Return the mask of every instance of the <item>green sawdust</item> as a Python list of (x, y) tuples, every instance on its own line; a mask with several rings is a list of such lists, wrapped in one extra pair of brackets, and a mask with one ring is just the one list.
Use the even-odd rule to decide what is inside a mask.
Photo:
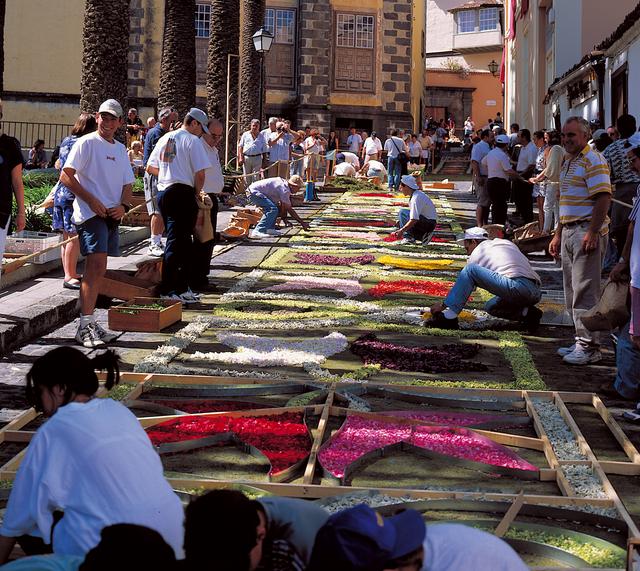
[(110, 391), (100, 397), (101, 398), (110, 398), (116, 401), (121, 401), (125, 399), (133, 389), (134, 389), (135, 385), (127, 383), (120, 383), (112, 388)]

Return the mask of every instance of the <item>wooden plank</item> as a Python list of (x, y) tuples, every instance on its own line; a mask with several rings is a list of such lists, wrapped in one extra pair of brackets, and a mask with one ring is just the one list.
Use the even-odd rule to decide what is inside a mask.
[(138, 381), (134, 387), (126, 396), (121, 402), (126, 406), (128, 402), (139, 399), (145, 389), (147, 384), (153, 376), (151, 374), (147, 374), (145, 378), (141, 381)]
[(36, 432), (32, 431), (11, 430), (4, 433), (4, 442), (13, 443), (27, 443), (31, 441)]
[(631, 442), (609, 411), (600, 398), (600, 397), (594, 394), (592, 398), (592, 402), (594, 407), (613, 435), (632, 462), (640, 464), (640, 453), (637, 449)]
[(635, 463), (628, 462), (612, 461), (599, 460), (599, 464), (605, 473), (609, 474), (631, 476), (636, 476), (640, 475), (640, 465)]
[(11, 431), (18, 430), (28, 424), (40, 415), (33, 407), (24, 411), (6, 425), (0, 430), (0, 442), (5, 441), (5, 434)]
[(504, 536), (512, 522), (517, 516), (524, 502), (524, 493), (521, 491), (511, 505), (494, 531), (494, 535), (501, 538)]
[(20, 452), (3, 465), (0, 468), (0, 479), (4, 479), (3, 474), (14, 476), (28, 448), (26, 448)]
[(335, 395), (336, 383), (332, 383), (323, 408), (320, 420), (318, 425), (316, 437), (315, 437), (303, 478), (303, 484), (306, 485), (312, 483), (315, 471), (318, 451), (323, 441), (333, 402)]

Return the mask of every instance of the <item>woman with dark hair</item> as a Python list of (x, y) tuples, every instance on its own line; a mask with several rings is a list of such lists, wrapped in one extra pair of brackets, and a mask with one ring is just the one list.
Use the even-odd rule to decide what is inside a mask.
[(34, 143), (33, 147), (29, 150), (28, 159), (24, 169), (28, 170), (46, 168), (47, 164), (46, 154), (44, 149), (45, 141), (41, 139), (37, 139)]
[(555, 230), (559, 221), (559, 204), (560, 172), (564, 158), (564, 150), (560, 143), (560, 133), (556, 130), (550, 130), (543, 133), (546, 147), (544, 158), (545, 169), (534, 177), (530, 178), (529, 182), (540, 185), (540, 194), (544, 197), (543, 206), (543, 210), (544, 214), (543, 218), (544, 224), (542, 230), (543, 233), (549, 233)]
[(175, 552), (178, 559), (182, 557), (183, 511), (180, 501), (163, 476), (162, 464), (149, 439), (134, 415), (120, 403), (109, 398), (94, 398), (99, 385), (95, 370), (107, 370), (105, 388), (110, 389), (119, 381), (119, 357), (111, 350), (90, 358), (73, 347), (60, 347), (49, 352), (35, 361), (26, 378), (26, 396), (29, 403), (50, 419), (38, 429), (31, 441), (16, 476), (0, 533), (0, 565), (6, 561), (17, 539), (23, 536), (36, 536), (51, 545), (55, 554), (83, 556), (99, 543), (101, 529), (120, 522), (146, 526), (159, 532)]
[(327, 138), (326, 156), (325, 155), (326, 165), (325, 176), (328, 176), (332, 173), (336, 158), (336, 155), (339, 151), (339, 140), (335, 130), (331, 130), (328, 139)]
[[(53, 202), (52, 229), (56, 232), (62, 232), (64, 241), (77, 234), (75, 226), (72, 222), (73, 204), (75, 197), (67, 187), (59, 181), (53, 189)], [(62, 170), (72, 147), (79, 138), (93, 132), (97, 129), (97, 123), (94, 115), (82, 112), (76, 121), (70, 135), (61, 141), (57, 169)], [(79, 255), (79, 240), (74, 240), (61, 247), (61, 255), (64, 272), (63, 288), (80, 290), (80, 277), (77, 272), (77, 263)]]

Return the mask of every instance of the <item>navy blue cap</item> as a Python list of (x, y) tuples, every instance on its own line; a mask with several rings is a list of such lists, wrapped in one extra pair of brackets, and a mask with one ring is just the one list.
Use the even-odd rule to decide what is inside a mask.
[(426, 533), (425, 525), (420, 513), (410, 509), (391, 517), (385, 518), (366, 505), (359, 505), (332, 515), (318, 532), (307, 571), (372, 571), (384, 570), (386, 563), (409, 554), (422, 546)]
[(342, 153), (337, 153), (335, 157), (336, 163), (336, 164), (340, 164), (344, 162), (345, 162), (345, 155)]

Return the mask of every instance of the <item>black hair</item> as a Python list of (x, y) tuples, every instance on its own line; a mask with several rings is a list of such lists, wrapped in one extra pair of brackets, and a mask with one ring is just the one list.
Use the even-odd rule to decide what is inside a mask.
[(545, 131), (541, 130), (538, 130), (534, 132), (533, 135), (536, 139), (542, 139), (544, 136)]
[(33, 147), (33, 148), (37, 148), (38, 146), (46, 144), (45, 143), (45, 141), (41, 139), (38, 139), (34, 142)]
[(250, 567), (250, 552), (258, 544), (257, 529), (260, 522), (258, 514), (260, 507), (257, 501), (250, 500), (241, 492), (234, 490), (215, 490), (197, 498), (186, 507), (184, 550), (187, 564), (189, 569), (216, 569), (216, 571), (248, 571)]
[(142, 569), (154, 569), (154, 571), (173, 571), (177, 569), (177, 565), (174, 551), (157, 531), (143, 526), (131, 524), (115, 524), (104, 528), (101, 533), (101, 542), (86, 554), (84, 562), (79, 566), (79, 571), (111, 571), (116, 568), (120, 571), (136, 571)]
[(105, 387), (110, 389), (119, 382), (119, 356), (112, 350), (108, 350), (95, 356), (91, 359), (74, 347), (59, 347), (38, 358), (33, 364), (26, 376), (26, 400), (38, 411), (43, 411), (39, 387), (43, 387), (49, 389), (58, 386), (64, 389), (63, 405), (67, 404), (76, 395), (84, 395), (91, 396), (95, 394), (99, 386), (96, 370), (106, 370), (107, 376)]
[(603, 152), (613, 141), (609, 134), (605, 133), (594, 141), (594, 145), (599, 152)]
[(519, 131), (520, 129), (519, 125), (518, 123), (514, 123), (510, 125), (510, 129), (513, 131)]
[(636, 120), (634, 116), (629, 114), (624, 114), (617, 118), (616, 122), (616, 126), (619, 133), (622, 138), (629, 138), (635, 133), (636, 129)]
[(521, 129), (519, 132), (521, 137), (528, 141), (529, 143), (531, 140), (531, 133), (528, 129), (524, 128), (526, 129)]
[(397, 136), (398, 132), (397, 129), (392, 129), (390, 133), (391, 136)]
[(480, 135), (481, 138), (483, 139), (489, 136), (491, 136), (490, 135), (492, 131), (491, 129), (483, 129), (485, 130), (481, 130)]

